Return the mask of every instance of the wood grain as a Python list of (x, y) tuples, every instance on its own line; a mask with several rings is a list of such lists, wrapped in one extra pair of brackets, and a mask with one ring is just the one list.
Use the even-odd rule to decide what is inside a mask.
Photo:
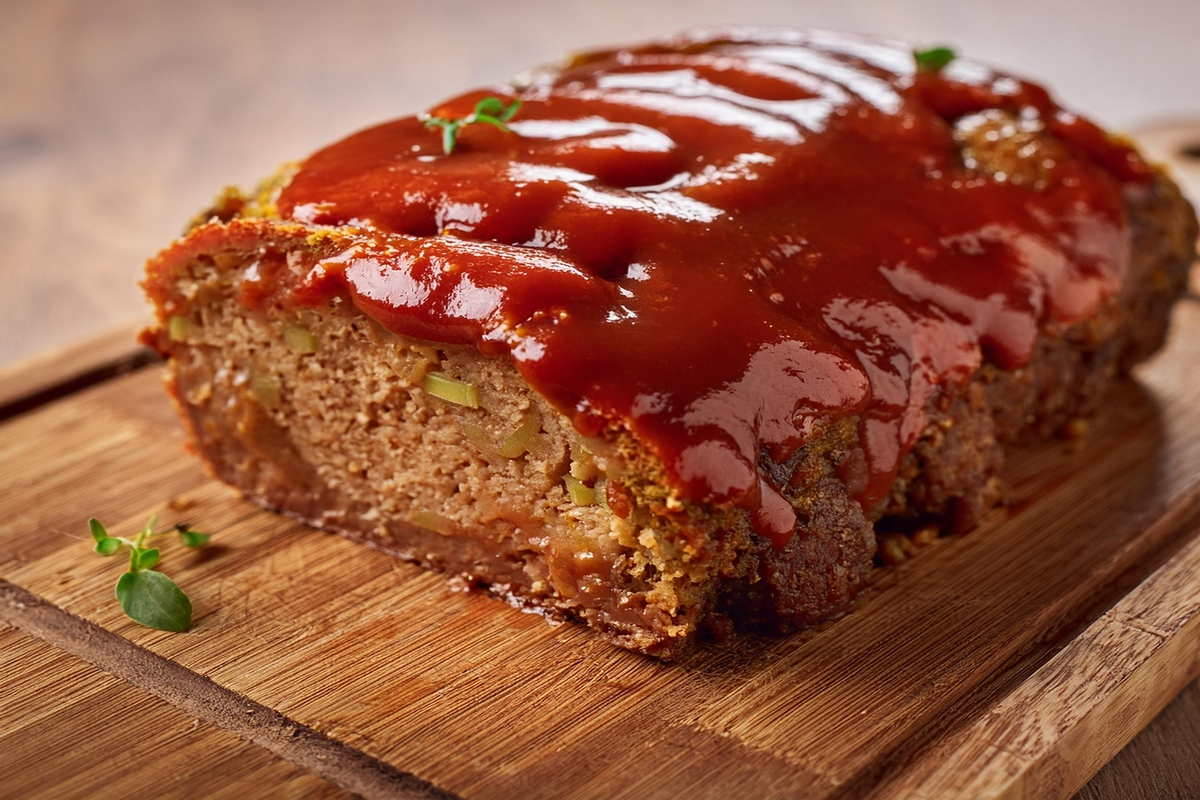
[(1156, 800), (1162, 798), (1200, 798), (1200, 681), (1194, 681), (1161, 714), (1111, 761), (1100, 770), (1076, 796), (1076, 800)]
[(145, 366), (158, 360), (157, 354), (137, 344), (137, 334), (149, 323), (148, 319), (141, 322), (120, 325), (101, 335), (40, 353), (11, 365), (0, 366), (0, 421), (110, 378)]
[[(1068, 796), (1194, 674), (1198, 631), (1187, 591), (1161, 582), (1164, 576), (1188, 574), (1200, 485), (1200, 377), (1191, 368), (1200, 356), (1200, 304), (1180, 307), (1170, 348), (1116, 396), (1082, 450), (1054, 442), (1025, 452), (1009, 465), (1014, 502), (969, 536), (939, 541), (920, 557), (882, 574), (847, 618), (779, 642), (744, 639), (671, 667), (611, 648), (577, 625), (553, 626), (480, 595), (450, 592), (443, 578), (250, 507), (179, 454), (179, 428), (150, 371), (117, 378), (0, 426), (0, 469), (3, 473), (0, 579), (167, 662), (357, 751), (371, 760), (466, 798), (668, 796), (672, 794), (847, 797), (912, 785), (935, 796), (947, 748), (999, 797), (1033, 787)], [(154, 510), (217, 531), (218, 549), (204, 554), (167, 549), (161, 566), (194, 597), (197, 626), (187, 636), (148, 631), (124, 619), (110, 595), (119, 566), (89, 553), (84, 520), (94, 513), (114, 530), (133, 530)], [(1179, 600), (1175, 628), (1148, 613), (1159, 606), (1140, 601), (1162, 591)], [(1020, 735), (1029, 699), (1048, 702), (1037, 738)], [(1064, 683), (1063, 659), (1081, 659), (1103, 679)], [(1008, 725), (1023, 745), (996, 745)], [(9, 620), (20, 627), (22, 614), (9, 607)]]
[(903, 778), (891, 781), (873, 797), (921, 800), (942, 797), (1002, 798), (1043, 798), (1064, 796), (1095, 773), (1121, 744), (1141, 729), (1171, 697), (1200, 672), (1200, 538), (1196, 538), (1079, 635), (974, 723), (945, 738)]
[[(396, 797), (414, 800), (445, 800), (446, 795), (431, 788), (426, 782), (393, 768), (285, 716), (136, 646), (120, 637), (70, 615), (6, 581), (0, 580), (0, 618), (18, 621), (23, 630), (105, 670), (117, 678), (158, 697), (184, 713), (231, 732), (278, 755), (300, 768), (358, 793), (372, 797)], [(68, 699), (62, 704), (52, 703), (66, 713), (73, 706), (82, 706), (85, 713), (92, 713), (91, 704)], [(79, 731), (73, 729), (70, 735), (57, 737), (59, 741), (75, 742)], [(240, 782), (241, 774), (234, 770), (228, 777), (234, 783)]]
[(0, 624), (0, 674), (5, 675), (5, 693), (0, 708), (0, 794), (7, 798), (58, 800), (151, 797), (167, 800), (204, 797), (213, 800), (241, 800), (246, 797), (333, 800), (353, 795), (220, 729), (214, 728), (31, 636)]

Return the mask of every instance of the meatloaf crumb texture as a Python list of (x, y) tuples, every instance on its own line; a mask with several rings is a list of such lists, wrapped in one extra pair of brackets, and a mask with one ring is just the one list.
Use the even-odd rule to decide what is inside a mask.
[[(241, 275), (261, 253), (251, 245), (162, 257), (151, 262), (146, 288), (158, 303), (159, 323), (145, 338), (169, 358), (167, 382), (198, 451), (216, 475), (262, 505), (429, 567), (458, 575), (516, 603), (584, 620), (622, 646), (670, 659), (705, 632), (721, 635), (737, 629), (781, 634), (844, 611), (876, 562), (876, 529), (917, 531), (910, 537), (885, 537), (879, 558), (896, 561), (939, 530), (969, 529), (1000, 496), (998, 474), (1007, 448), (1029, 438), (1053, 435), (1097, 408), (1111, 383), (1162, 344), (1172, 301), (1182, 292), (1196, 237), (1195, 219), (1171, 182), (1161, 177), (1127, 199), (1133, 262), (1120, 291), (1087, 321), (1065, 329), (1045, 328), (1029, 365), (1011, 372), (986, 364), (968, 383), (936, 390), (928, 402), (928, 426), (904, 461), (890, 493), (875, 508), (860, 508), (842, 478), (844, 463), (861, 445), (855, 416), (826, 419), (785, 465), (762, 458), (762, 470), (778, 472), (799, 520), (798, 533), (782, 550), (755, 533), (744, 510), (687, 503), (673, 491), (661, 465), (624, 429), (593, 440), (578, 435), (569, 420), (529, 387), (509, 358), (483, 355), (474, 348), (413, 341), (387, 331), (339, 297), (321, 308), (268, 307), (252, 311), (239, 301)], [(1035, 161), (1018, 155), (1034, 139), (1010, 118), (983, 115), (962, 124), (956, 132), (966, 163), (1034, 184), (1040, 179)], [(300, 281), (321, 249), (300, 229), (229, 193), (198, 229), (243, 227), (287, 257), (283, 280)], [(446, 385), (463, 390), (454, 396), (436, 389)], [(1058, 146), (1043, 135), (1042, 148)]]

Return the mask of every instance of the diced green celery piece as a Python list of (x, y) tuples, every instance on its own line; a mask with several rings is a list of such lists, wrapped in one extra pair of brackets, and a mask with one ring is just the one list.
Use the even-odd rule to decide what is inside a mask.
[(316, 337), (307, 329), (300, 325), (292, 324), (287, 327), (284, 332), (284, 342), (292, 351), (298, 354), (315, 353), (319, 347)]
[(171, 341), (180, 342), (187, 341), (193, 331), (193, 323), (188, 317), (179, 315), (174, 315), (169, 318), (168, 325), (168, 336)]
[(564, 480), (569, 496), (572, 503), (579, 506), (586, 506), (593, 505), (596, 501), (596, 494), (595, 490), (585, 485), (569, 475), (565, 475)]
[(437, 397), (448, 402), (473, 408), (479, 408), (479, 393), (477, 387), (473, 385), (448, 376), (441, 372), (432, 371), (425, 374), (422, 383), (423, 389), (432, 396)]

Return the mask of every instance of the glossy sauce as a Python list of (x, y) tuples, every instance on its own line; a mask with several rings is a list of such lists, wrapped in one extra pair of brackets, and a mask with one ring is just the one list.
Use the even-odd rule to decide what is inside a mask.
[[(589, 435), (625, 425), (663, 461), (685, 498), (747, 508), (758, 532), (782, 547), (795, 532), (796, 516), (763, 467), (793, 455), (823, 416), (859, 415), (864, 454), (851, 486), (866, 509), (887, 494), (899, 462), (926, 427), (925, 405), (937, 387), (967, 381), (985, 358), (1008, 370), (1028, 362), (1040, 328), (1086, 318), (1117, 287), (1128, 260), (1128, 237), (1120, 190), (1149, 174), (1137, 156), (1090, 124), (1059, 110), (1041, 88), (957, 59), (939, 74), (915, 74), (911, 51), (902, 44), (823, 33), (723, 31), (694, 33), (644, 48), (591, 54), (558, 71), (535, 73), (525, 84), (475, 91), (431, 110), (433, 115), (460, 119), (488, 94), (523, 102), (507, 133), (483, 124), (465, 127), (452, 156), (442, 154), (440, 133), (410, 116), (356, 134), (308, 158), (278, 201), (281, 216), (308, 224), (358, 227), (357, 243), (315, 267), (295, 299), (318, 305), (337, 292), (397, 334), (511, 354), (524, 377)], [(1007, 109), (1065, 141), (1068, 156), (1046, 166), (1052, 179), (1036, 189), (967, 168), (951, 133), (955, 118), (992, 108)]]

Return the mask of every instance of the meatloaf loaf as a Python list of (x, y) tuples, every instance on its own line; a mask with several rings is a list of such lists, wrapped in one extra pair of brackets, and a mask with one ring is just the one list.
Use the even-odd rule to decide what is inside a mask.
[(183, 238), (150, 261), (145, 285), (159, 322), (144, 338), (170, 360), (167, 382), (197, 451), (216, 475), (259, 504), (481, 585), (513, 602), (586, 621), (619, 645), (669, 659), (705, 632), (785, 632), (841, 614), (876, 562), (877, 531), (968, 529), (1000, 495), (997, 476), (1006, 447), (1055, 433), (1094, 410), (1114, 380), (1158, 348), (1195, 253), (1196, 218), (1173, 184), (1124, 142), (1058, 106), (1042, 88), (964, 59), (916, 53), (904, 43), (819, 32), (726, 30), (692, 32), (638, 48), (590, 53), (353, 135), (276, 174), (249, 196), (229, 189)]

